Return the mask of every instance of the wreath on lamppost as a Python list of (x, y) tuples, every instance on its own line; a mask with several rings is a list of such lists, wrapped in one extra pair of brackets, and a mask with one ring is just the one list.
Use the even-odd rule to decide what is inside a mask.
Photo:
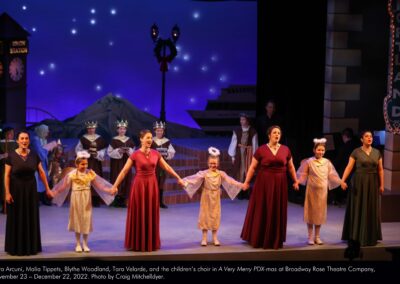
[[(154, 53), (156, 57), (158, 62), (161, 63), (161, 71), (167, 71), (168, 67), (167, 63), (170, 63), (177, 55), (177, 49), (174, 43), (169, 39), (164, 40), (160, 39), (159, 39), (156, 44), (154, 49)], [(162, 51), (164, 46), (169, 49), (169, 54), (164, 56), (162, 55)]]

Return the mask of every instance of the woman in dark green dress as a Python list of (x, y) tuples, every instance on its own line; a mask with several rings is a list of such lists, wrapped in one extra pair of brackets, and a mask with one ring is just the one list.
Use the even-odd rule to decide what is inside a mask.
[(42, 251), (41, 244), (39, 210), (37, 188), (35, 176), (35, 172), (37, 171), (46, 188), (46, 192), (49, 196), (53, 196), (47, 182), (45, 173), (38, 155), (29, 149), (29, 135), (25, 132), (20, 132), (17, 137), (18, 148), (14, 151), (10, 152), (6, 160), (5, 171), (5, 196), (7, 204), (7, 214), (5, 244), (5, 251), (11, 255), (32, 255)]
[(356, 167), (352, 180), (352, 186), (349, 193), (343, 228), (342, 239), (351, 242), (355, 242), (361, 246), (372, 246), (376, 245), (378, 240), (382, 240), (380, 205), (380, 195), (384, 190), (383, 171), (382, 158), (380, 152), (376, 149), (372, 147), (373, 136), (371, 131), (364, 131), (361, 136), (362, 146), (354, 150), (351, 155), (347, 166), (343, 174), (342, 181), (342, 190), (347, 189), (346, 179), (348, 178), (354, 166)]

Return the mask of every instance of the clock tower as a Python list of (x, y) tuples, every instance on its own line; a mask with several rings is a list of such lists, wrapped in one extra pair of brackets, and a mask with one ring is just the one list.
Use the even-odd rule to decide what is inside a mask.
[(28, 37), (30, 34), (25, 30), (13, 19), (6, 13), (0, 14), (0, 124), (6, 123), (17, 128), (24, 128), (26, 124), (26, 101), (27, 85), (26, 80), (28, 45)]

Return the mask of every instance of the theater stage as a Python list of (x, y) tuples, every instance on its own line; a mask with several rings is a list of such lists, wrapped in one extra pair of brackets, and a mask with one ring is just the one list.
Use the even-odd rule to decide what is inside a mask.
[[(170, 204), (169, 209), (161, 209), (161, 249), (154, 252), (138, 252), (126, 251), (123, 246), (125, 229), (126, 209), (102, 206), (93, 209), (94, 225), (94, 230), (89, 237), (90, 253), (74, 253), (74, 234), (67, 231), (68, 215), (68, 205), (59, 208), (55, 206), (50, 207), (44, 206), (40, 207), (43, 252), (37, 255), (25, 257), (16, 257), (7, 255), (4, 251), (5, 215), (0, 215), (0, 240), (1, 246), (0, 261), (11, 260), (69, 260), (73, 261), (84, 260), (104, 260), (111, 261), (120, 260), (125, 261), (136, 260), (159, 261), (182, 260), (220, 261), (233, 260), (239, 261), (256, 260), (292, 261), (343, 261), (346, 244), (340, 240), (344, 212), (344, 208), (329, 206), (327, 224), (321, 227), (321, 237), (325, 244), (311, 246), (306, 244), (306, 226), (303, 221), (303, 206), (289, 202), (288, 213), (287, 240), (282, 250), (271, 250), (255, 249), (240, 239), (240, 235), (247, 207), (248, 200), (222, 200), (222, 218), (219, 236), (221, 247), (216, 247), (209, 243), (207, 247), (200, 247), (201, 231), (197, 229), (197, 219), (199, 203)], [(377, 246), (362, 248), (362, 260), (371, 261), (392, 261), (394, 256), (390, 251), (394, 250), (398, 253), (400, 246), (400, 223), (382, 223), (383, 239)]]

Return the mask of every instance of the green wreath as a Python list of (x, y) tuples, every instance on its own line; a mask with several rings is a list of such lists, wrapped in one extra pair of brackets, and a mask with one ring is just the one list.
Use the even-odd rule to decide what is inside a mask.
[[(177, 49), (173, 42), (169, 39), (165, 40), (158, 40), (154, 49), (154, 53), (159, 63), (162, 62), (171, 62), (177, 55)], [(161, 55), (163, 46), (164, 45), (168, 48), (170, 53), (164, 57)]]

